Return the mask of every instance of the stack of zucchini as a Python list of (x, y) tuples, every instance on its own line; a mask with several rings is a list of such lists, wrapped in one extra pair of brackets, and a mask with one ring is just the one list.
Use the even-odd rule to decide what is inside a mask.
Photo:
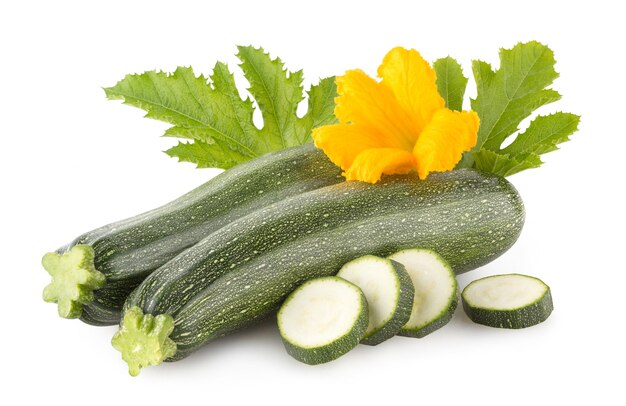
[[(511, 247), (520, 233), (524, 218), (523, 204), (515, 188), (502, 177), (469, 169), (434, 174), (422, 181), (411, 175), (385, 177), (381, 183), (344, 182), (339, 169), (321, 152), (308, 144), (266, 155), (230, 169), (195, 190), (160, 208), (83, 234), (68, 245), (44, 257), (44, 266), (54, 279), (44, 292), (45, 300), (58, 303), (60, 316), (77, 318), (94, 325), (121, 324), (112, 342), (128, 363), (134, 376), (141, 367), (184, 358), (206, 343), (274, 313), (292, 292), (306, 281), (336, 275), (345, 264), (365, 255), (389, 256), (390, 272), (404, 267), (416, 284), (409, 268), (414, 255), (406, 250), (418, 247), (437, 252), (457, 275), (490, 262)], [(380, 317), (381, 327), (359, 319), (360, 331), (373, 345), (387, 338), (390, 332), (422, 337), (444, 320), (436, 313), (428, 320), (413, 317), (405, 311), (403, 318)], [(344, 280), (359, 278), (344, 267)], [(389, 322), (399, 330), (382, 328)], [(457, 306), (456, 297), (448, 306)]]

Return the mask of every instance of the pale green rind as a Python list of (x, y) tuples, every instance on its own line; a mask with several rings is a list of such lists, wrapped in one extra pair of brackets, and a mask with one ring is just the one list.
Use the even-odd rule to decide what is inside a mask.
[(401, 336), (417, 338), (422, 338), (428, 335), (446, 325), (451, 320), (458, 303), (458, 284), (455, 273), (449, 263), (433, 250), (429, 249), (420, 249), (411, 249), (399, 251), (389, 257), (392, 258), (395, 254), (399, 254), (405, 251), (413, 251), (415, 250), (428, 252), (435, 256), (442, 265), (449, 271), (451, 280), (454, 286), (452, 294), (448, 299), (448, 303), (437, 316), (421, 325), (408, 327), (404, 325), (397, 334)]
[(507, 275), (495, 275), (482, 278), (476, 280), (467, 285), (463, 291), (462, 296), (463, 307), (465, 312), (470, 319), (476, 323), (491, 327), (513, 329), (518, 329), (530, 327), (543, 322), (549, 317), (553, 310), (553, 302), (550, 288), (544, 282), (537, 278), (526, 275), (514, 274), (521, 276), (534, 279), (540, 282), (544, 285), (546, 289), (543, 295), (525, 306), (510, 310), (493, 309), (476, 306), (468, 302), (464, 295), (467, 289), (473, 284), (489, 278), (494, 278)]
[(52, 277), (52, 282), (44, 288), (43, 295), (44, 301), (58, 304), (58, 314), (64, 318), (77, 318), (81, 316), (83, 305), (91, 303), (94, 299), (93, 291), (102, 287), (106, 282), (105, 276), (94, 267), (94, 249), (88, 245), (75, 245), (69, 251), (62, 254), (52, 252), (45, 254), (42, 260), (43, 267)]
[(452, 110), (462, 111), (463, 100), (468, 80), (464, 75), (460, 64), (453, 58), (449, 56), (436, 60), (433, 64), (433, 68), (436, 73), (436, 83), (439, 93), (444, 99), (446, 107)]
[(305, 289), (307, 286), (320, 280), (333, 280), (348, 285), (359, 293), (360, 305), (360, 311), (355, 320), (352, 328), (343, 335), (324, 345), (317, 347), (303, 347), (289, 340), (285, 333), (281, 327), (281, 311), (279, 310), (277, 315), (278, 325), (282, 340), (288, 354), (297, 360), (310, 365), (316, 365), (332, 361), (347, 353), (358, 345), (366, 331), (368, 324), (368, 305), (365, 297), (361, 290), (355, 285), (341, 278), (331, 276), (309, 280), (292, 292), (287, 298), (281, 307), (282, 310), (289, 302), (300, 290)]
[(373, 258), (387, 262), (395, 275), (396, 281), (396, 287), (395, 308), (390, 316), (370, 332), (366, 332), (360, 343), (373, 346), (379, 344), (396, 335), (409, 319), (411, 314), (414, 296), (414, 289), (410, 278), (403, 265), (395, 261), (370, 255), (366, 255), (349, 262), (338, 272), (337, 276), (342, 278), (342, 271), (346, 266)]
[(130, 375), (137, 376), (143, 367), (159, 365), (165, 360), (175, 355), (176, 351), (176, 343), (168, 337), (174, 329), (174, 321), (172, 316), (164, 314), (154, 316), (150, 314), (145, 314), (137, 307), (133, 307), (126, 312), (120, 327), (111, 340), (113, 347), (122, 353), (122, 358), (128, 365)]

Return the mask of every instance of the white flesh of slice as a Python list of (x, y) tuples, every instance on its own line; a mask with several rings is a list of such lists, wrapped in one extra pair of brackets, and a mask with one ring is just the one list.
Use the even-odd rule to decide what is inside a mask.
[(404, 328), (409, 329), (416, 329), (425, 326), (446, 312), (456, 290), (456, 281), (454, 275), (447, 264), (441, 260), (439, 256), (428, 250), (408, 249), (392, 255), (388, 258), (403, 264), (412, 281), (415, 291), (414, 301), (411, 316)]
[(362, 310), (361, 297), (357, 287), (338, 278), (324, 278), (305, 283), (283, 306), (279, 314), (279, 327), (284, 337), (290, 342), (303, 348), (310, 348), (319, 347), (330, 343), (343, 336), (352, 330)]
[(497, 310), (513, 310), (524, 307), (537, 301), (546, 293), (548, 287), (538, 279), (521, 275), (512, 274), (493, 277), (488, 277), (473, 282), (463, 291), (463, 299), (474, 307)]
[(365, 335), (366, 338), (375, 330), (384, 325), (392, 318), (396, 309), (398, 303), (400, 292), (399, 282), (391, 261), (373, 256), (366, 256), (345, 264), (337, 275), (351, 282), (360, 287), (364, 294), (368, 303), (369, 319), (369, 323)]

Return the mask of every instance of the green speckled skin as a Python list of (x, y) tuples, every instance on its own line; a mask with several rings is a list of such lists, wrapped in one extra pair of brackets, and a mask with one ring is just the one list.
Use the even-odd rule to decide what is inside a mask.
[(346, 262), (367, 254), (386, 256), (405, 248), (422, 247), (434, 250), (447, 260), (457, 274), (469, 271), (495, 259), (513, 245), (521, 231), (524, 219), (524, 209), (520, 196), (512, 185), (502, 177), (470, 170), (459, 170), (431, 175), (423, 182), (412, 176), (387, 177), (376, 185), (359, 182), (346, 182), (298, 195), (252, 213), (217, 231), (152, 274), (128, 297), (125, 309), (135, 305), (152, 314), (169, 314), (174, 317), (175, 327), (171, 337), (177, 343), (178, 351), (171, 361), (183, 358), (210, 340), (226, 335), (272, 313), (290, 292), (305, 281), (316, 277), (334, 275)]
[(57, 251), (62, 254), (77, 244), (91, 245), (95, 253), (95, 268), (105, 276), (107, 284), (94, 292), (94, 301), (83, 306), (81, 320), (93, 325), (109, 325), (119, 323), (121, 308), (128, 294), (151, 273), (185, 249), (193, 245), (214, 231), (251, 212), (292, 195), (298, 194), (343, 181), (340, 169), (330, 162), (322, 152), (310, 144), (273, 153), (229, 169), (206, 183), (168, 204), (135, 217), (105, 226), (81, 235), (72, 242)]

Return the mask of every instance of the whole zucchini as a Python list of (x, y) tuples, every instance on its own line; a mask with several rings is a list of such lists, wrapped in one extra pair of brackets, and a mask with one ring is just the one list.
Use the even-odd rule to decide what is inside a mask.
[(87, 232), (56, 252), (44, 256), (44, 266), (53, 276), (53, 281), (44, 292), (44, 300), (59, 303), (59, 313), (62, 317), (73, 318), (79, 317), (87, 323), (97, 325), (119, 324), (121, 308), (128, 294), (152, 272), (181, 252), (216, 230), (253, 211), (288, 197), (342, 181), (340, 169), (331, 163), (321, 151), (310, 144), (268, 154), (230, 169), (183, 196), (161, 207), (134, 217)]
[[(308, 279), (335, 274), (346, 262), (367, 254), (386, 256), (403, 249), (418, 247), (433, 249), (448, 261), (456, 273), (463, 273), (490, 262), (508, 249), (518, 238), (524, 219), (524, 209), (520, 196), (512, 185), (502, 177), (467, 169), (435, 174), (422, 182), (413, 176), (388, 177), (376, 185), (359, 182), (345, 182), (298, 195), (256, 211), (229, 224), (171, 260), (147, 278), (128, 298), (125, 304), (126, 316), (112, 342), (132, 368), (130, 373), (138, 373), (140, 367), (159, 363), (164, 359), (173, 361), (183, 358), (208, 341), (229, 333), (273, 312), (291, 291)], [(143, 353), (136, 348), (150, 348), (151, 352)], [(159, 358), (155, 354), (155, 348), (162, 348)], [(142, 341), (159, 339), (149, 344)]]

